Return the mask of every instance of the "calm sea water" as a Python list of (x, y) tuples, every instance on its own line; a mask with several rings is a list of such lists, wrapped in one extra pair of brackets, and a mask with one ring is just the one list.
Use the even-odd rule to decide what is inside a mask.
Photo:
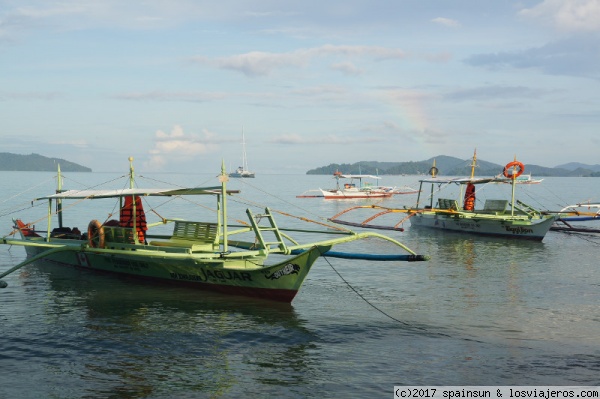
[[(405, 232), (382, 232), (433, 258), (420, 263), (354, 261), (326, 258), (318, 260), (293, 304), (283, 304), (139, 282), (131, 279), (39, 264), (27, 266), (4, 279), (10, 286), (0, 291), (0, 398), (220, 398), (247, 397), (392, 398), (394, 385), (600, 385), (600, 237), (550, 232), (542, 242), (523, 242), (410, 229), (407, 223)], [(242, 188), (241, 197), (274, 209), (315, 218), (327, 218), (359, 202), (338, 202), (294, 197), (308, 189), (333, 186), (329, 176), (259, 175), (256, 179), (232, 181), (229, 188)], [(55, 190), (51, 173), (2, 172), (3, 199), (0, 205), (0, 232), (9, 233), (13, 216), (31, 221), (44, 216), (46, 204), (32, 208), (29, 200)], [(520, 187), (517, 195), (529, 204), (553, 210), (588, 199), (599, 200), (597, 178), (546, 178), (541, 185)], [(91, 218), (105, 218), (110, 210), (96, 208), (79, 211), (74, 207), (66, 210), (66, 223), (85, 227)], [(150, 178), (187, 185), (214, 185), (214, 175), (155, 175)], [(113, 174), (66, 174), (65, 188), (80, 188), (111, 179)], [(24, 248), (0, 246), (0, 271), (4, 271), (26, 258)], [(355, 245), (356, 251), (379, 252), (390, 250), (388, 245), (369, 240)], [(385, 206), (395, 207), (413, 203), (416, 196), (399, 196), (379, 202)], [(384, 185), (416, 184), (415, 176), (384, 177)], [(492, 195), (505, 194), (511, 192), (507, 187), (491, 187)], [(166, 214), (176, 205), (166, 204), (157, 210)], [(191, 212), (189, 205), (179, 211)]]

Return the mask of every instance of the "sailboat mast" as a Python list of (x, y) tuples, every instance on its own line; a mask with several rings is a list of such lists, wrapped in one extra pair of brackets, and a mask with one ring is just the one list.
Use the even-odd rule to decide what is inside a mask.
[(250, 170), (248, 168), (246, 150), (245, 143), (245, 139), (244, 126), (242, 129), (242, 138), (243, 156), (242, 163), (244, 171)]

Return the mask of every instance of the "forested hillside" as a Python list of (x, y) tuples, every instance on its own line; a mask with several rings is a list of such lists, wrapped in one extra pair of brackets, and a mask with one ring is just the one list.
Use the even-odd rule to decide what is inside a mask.
[(45, 157), (38, 154), (23, 155), (10, 153), (0, 153), (0, 170), (5, 171), (56, 171), (59, 164), (62, 171), (73, 172), (91, 172), (91, 169), (63, 159)]
[[(472, 159), (461, 159), (449, 156), (441, 155), (422, 161), (392, 162), (363, 161), (350, 164), (333, 164), (309, 170), (306, 174), (332, 174), (337, 171), (346, 174), (396, 175), (418, 175), (429, 174), (434, 162), (440, 176), (470, 176)], [(553, 168), (525, 163), (525, 173), (531, 173), (534, 177), (555, 176), (569, 177), (574, 176), (595, 177), (599, 175), (594, 166), (579, 164), (577, 168), (571, 169), (560, 167)], [(479, 176), (494, 176), (502, 173), (504, 166), (478, 159), (475, 174)]]

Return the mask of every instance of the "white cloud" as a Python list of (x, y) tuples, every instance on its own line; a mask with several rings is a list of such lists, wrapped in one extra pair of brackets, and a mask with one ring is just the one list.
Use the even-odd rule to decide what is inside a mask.
[(169, 134), (159, 130), (155, 133), (155, 143), (153, 148), (149, 151), (150, 155), (150, 160), (149, 164), (154, 168), (159, 169), (170, 163), (215, 151), (218, 147), (214, 133), (204, 130), (202, 136), (185, 134), (181, 126), (175, 125)]
[(357, 67), (357, 66), (350, 62), (340, 62), (342, 63), (331, 64), (331, 69), (339, 71), (349, 75), (359, 75), (363, 73), (365, 71), (362, 69)]
[(47, 101), (51, 101), (59, 98), (63, 96), (56, 92), (0, 92), (0, 101), (15, 101), (19, 100), (32, 101), (40, 100)]
[(381, 138), (370, 135), (364, 136), (351, 136), (345, 135), (343, 136), (330, 134), (328, 135), (320, 135), (317, 137), (310, 137), (294, 133), (282, 134), (272, 138), (267, 142), (288, 145), (312, 145), (316, 144), (323, 145), (336, 145), (354, 144), (378, 142), (384, 140)]
[(220, 92), (175, 92), (153, 91), (147, 92), (138, 92), (122, 93), (115, 96), (115, 98), (123, 100), (146, 101), (174, 101), (197, 102), (206, 102), (225, 99), (228, 95)]
[(444, 96), (444, 98), (453, 102), (457, 101), (472, 100), (478, 101), (485, 100), (491, 100), (495, 101), (501, 99), (535, 99), (541, 97), (548, 92), (545, 90), (537, 89), (521, 86), (508, 86), (492, 85), (494, 86), (477, 87), (452, 91)]
[(569, 32), (592, 31), (600, 31), (600, 0), (545, 0), (534, 7), (520, 11), (520, 15), (545, 21), (553, 25), (560, 30)]
[(68, 146), (81, 149), (88, 148), (89, 146), (88, 142), (86, 140), (82, 139), (76, 139), (72, 140), (64, 140), (52, 141), (48, 142), (52, 145), (63, 146)]
[(193, 57), (191, 60), (202, 64), (209, 64), (221, 69), (230, 69), (243, 73), (248, 76), (265, 76), (270, 74), (277, 69), (287, 67), (306, 67), (314, 58), (341, 57), (368, 57), (377, 61), (405, 58), (407, 55), (400, 49), (377, 46), (328, 45), (323, 46), (297, 50), (284, 53), (276, 53), (255, 51), (228, 57), (215, 58), (213, 59), (202, 56)]
[(565, 39), (547, 44), (540, 47), (527, 49), (520, 51), (491, 54), (475, 54), (465, 60), (466, 63), (475, 66), (490, 68), (504, 68), (509, 67), (521, 69), (538, 69), (547, 74), (556, 75), (573, 76), (581, 78), (599, 79), (600, 63), (600, 35), (595, 33), (586, 35), (573, 35)]
[(431, 20), (433, 22), (447, 27), (454, 28), (460, 27), (461, 25), (458, 21), (451, 19), (442, 17), (438, 17)]
[(326, 96), (328, 97), (333, 95), (338, 96), (344, 96), (348, 95), (346, 87), (335, 85), (320, 85), (322, 86), (305, 87), (298, 89), (292, 91), (292, 93), (302, 96), (309, 96), (313, 98), (316, 96)]

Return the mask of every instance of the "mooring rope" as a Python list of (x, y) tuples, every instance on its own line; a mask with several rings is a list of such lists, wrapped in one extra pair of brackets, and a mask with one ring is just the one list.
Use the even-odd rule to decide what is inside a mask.
[[(367, 299), (359, 292), (340, 274), (338, 270), (334, 267), (326, 256), (322, 256), (331, 268), (347, 286), (350, 289), (360, 298), (366, 303), (374, 309), (386, 317), (392, 320), (405, 326), (430, 333), (427, 329), (420, 327), (412, 325), (396, 318), (387, 313), (380, 308), (376, 306)], [(449, 335), (444, 334), (436, 333), (438, 335), (447, 336)]]
[[(600, 245), (600, 242), (591, 239), (591, 237), (596, 237), (591, 235), (579, 232), (573, 232), (565, 230), (562, 230), (558, 232), (570, 235), (591, 243), (596, 245)], [(585, 237), (587, 236), (588, 238)]]

